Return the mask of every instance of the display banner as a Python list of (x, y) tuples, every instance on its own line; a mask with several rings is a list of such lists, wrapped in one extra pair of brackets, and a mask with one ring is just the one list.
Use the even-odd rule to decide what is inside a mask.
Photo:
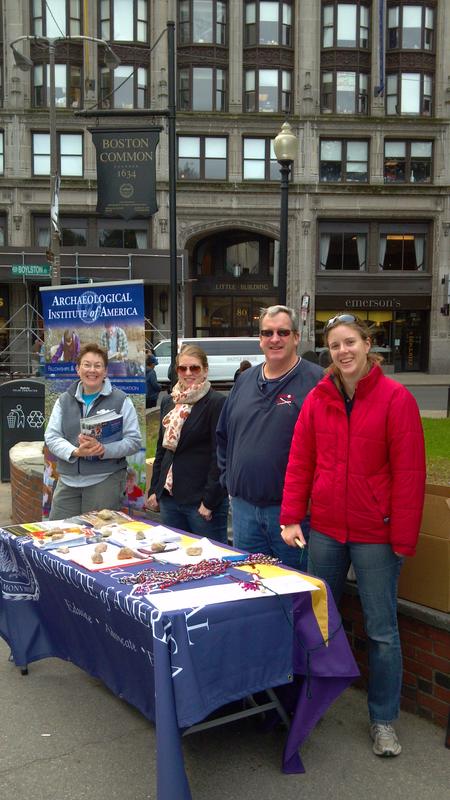
[(155, 153), (159, 140), (160, 127), (145, 128), (107, 129), (89, 128), (97, 154), (97, 213), (128, 219), (139, 217), (151, 217), (158, 209), (156, 198), (156, 188)]
[[(47, 420), (56, 400), (78, 377), (76, 370), (76, 360), (81, 347), (92, 342), (104, 348), (108, 354), (108, 375), (113, 385), (128, 394), (136, 409), (144, 448), (138, 453), (128, 458), (127, 494), (124, 498), (124, 511), (143, 506), (146, 475), (145, 450), (146, 434), (145, 411), (145, 338), (144, 315), (144, 289), (142, 280), (117, 282), (40, 287), (45, 331), (45, 367), (46, 389), (45, 409)], [(50, 453), (45, 453), (45, 462), (43, 508), (44, 518), (50, 512), (52, 494), (57, 478), (54, 459)]]

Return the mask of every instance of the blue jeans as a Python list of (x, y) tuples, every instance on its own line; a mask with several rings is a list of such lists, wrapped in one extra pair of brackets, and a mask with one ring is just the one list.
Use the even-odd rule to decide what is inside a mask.
[[(261, 553), (279, 558), (284, 564), (306, 572), (307, 553), (306, 549), (294, 548), (286, 545), (281, 536), (280, 521), (280, 505), (274, 505), (262, 507), (253, 505), (238, 497), (231, 497), (231, 503), (232, 515), (233, 543), (235, 547), (253, 553)], [(305, 532), (305, 526), (303, 521), (302, 528)]]
[(172, 496), (165, 492), (159, 500), (162, 523), (170, 527), (176, 528), (215, 540), (222, 543), (227, 543), (227, 527), (228, 509), (229, 503), (226, 497), (221, 504), (213, 510), (212, 519), (209, 521), (205, 520), (198, 512), (199, 503), (193, 504), (178, 504)]
[(394, 554), (389, 544), (342, 543), (312, 529), (310, 533), (308, 560), (308, 573), (327, 581), (336, 603), (340, 601), (350, 563), (354, 566), (369, 646), (369, 672), (368, 703), (371, 722), (388, 723), (397, 718), (399, 712), (402, 675), (402, 658), (397, 619), (397, 585), (403, 559)]

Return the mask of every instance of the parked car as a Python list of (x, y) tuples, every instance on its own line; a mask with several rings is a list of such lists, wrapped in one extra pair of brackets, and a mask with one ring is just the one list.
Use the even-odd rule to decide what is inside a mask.
[[(192, 344), (200, 346), (205, 352), (208, 358), (209, 370), (208, 379), (215, 385), (229, 386), (233, 384), (235, 374), (239, 367), (242, 360), (247, 360), (253, 365), (260, 363), (265, 359), (261, 350), (258, 337), (212, 337), (210, 338), (179, 338), (178, 343), (178, 351), (183, 345)], [(163, 340), (155, 346), (155, 355), (158, 360), (155, 370), (158, 382), (166, 387), (169, 382), (169, 372), (171, 357), (171, 340)]]

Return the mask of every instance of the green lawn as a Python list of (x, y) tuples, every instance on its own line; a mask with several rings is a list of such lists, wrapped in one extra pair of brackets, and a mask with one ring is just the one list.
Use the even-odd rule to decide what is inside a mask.
[(427, 461), (427, 479), (429, 483), (450, 485), (450, 418), (436, 419), (426, 418), (422, 418), (425, 438)]
[[(427, 461), (427, 479), (429, 483), (450, 485), (450, 418), (438, 419), (422, 418), (426, 445)], [(155, 453), (159, 426), (159, 413), (147, 414), (147, 458), (153, 457)]]

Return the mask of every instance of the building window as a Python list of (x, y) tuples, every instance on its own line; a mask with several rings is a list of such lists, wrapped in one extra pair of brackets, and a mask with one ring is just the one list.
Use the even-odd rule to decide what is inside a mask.
[(137, 108), (148, 108), (148, 71), (146, 67), (120, 65), (114, 71), (107, 68), (102, 68), (100, 72), (100, 103), (102, 108), (130, 109)]
[(386, 111), (388, 115), (401, 114), (413, 114), (430, 116), (432, 112), (432, 92), (433, 84), (432, 75), (428, 74), (418, 73), (403, 72), (399, 74), (391, 74), (387, 76), (386, 103)]
[(245, 22), (244, 33), (246, 46), (262, 45), (275, 46), (282, 45), (292, 47), (292, 10), (291, 3), (280, 0), (268, 2), (261, 0), (258, 2), (245, 2)]
[[(55, 64), (55, 103), (57, 108), (79, 108), (81, 105), (81, 66), (61, 64)], [(33, 105), (36, 107), (48, 107), (50, 96), (50, 71), (47, 64), (36, 64), (33, 68)]]
[(148, 0), (99, 0), (100, 11), (99, 15), (100, 21), (100, 37), (108, 41), (123, 41), (141, 44), (149, 42)]
[(135, 221), (126, 223), (117, 220), (105, 221), (99, 220), (98, 239), (98, 246), (111, 248), (134, 249), (144, 250), (148, 248), (148, 234), (147, 223), (140, 224)]
[(379, 268), (384, 271), (390, 270), (425, 271), (426, 255), (426, 244), (427, 238), (425, 232), (417, 231), (410, 229), (410, 226), (403, 226), (408, 230), (396, 228), (389, 226), (389, 229), (380, 232), (379, 255)]
[[(87, 231), (87, 219), (69, 218), (60, 217), (61, 243), (63, 247), (86, 247), (88, 242)], [(37, 246), (42, 247), (49, 247), (50, 241), (49, 218), (36, 217), (35, 220), (35, 238)]]
[(245, 71), (245, 90), (244, 107), (246, 112), (289, 112), (291, 109), (291, 100), (292, 96), (291, 87), (292, 76), (290, 71), (279, 69), (254, 69)]
[(226, 74), (225, 70), (213, 67), (192, 67), (179, 69), (179, 110), (206, 111), (225, 111), (227, 102), (226, 93)]
[(360, 48), (367, 49), (369, 45), (369, 6), (361, 3), (346, 3), (335, 2), (323, 4), (322, 29), (322, 48)]
[(0, 246), (3, 246), (2, 247), (6, 245), (6, 232), (7, 228), (6, 224), (6, 220), (4, 217), (0, 217)]
[(273, 147), (273, 140), (268, 138), (244, 138), (243, 143), (243, 180), (280, 180), (280, 166), (276, 158)]
[(385, 141), (384, 150), (384, 183), (430, 183), (432, 178), (432, 141)]
[(368, 182), (368, 142), (357, 140), (321, 140), (320, 147), (320, 181), (325, 182)]
[(79, 35), (82, 33), (81, 24), (81, 0), (35, 0), (31, 3), (32, 25), (32, 33), (36, 36), (45, 36), (53, 38)]
[(369, 79), (367, 74), (351, 71), (323, 71), (322, 76), (322, 112), (328, 113), (347, 114), (368, 114), (368, 85)]
[(367, 253), (367, 226), (357, 226), (353, 227), (337, 223), (332, 223), (322, 230), (320, 234), (319, 248), (320, 270), (343, 270), (362, 271), (366, 269)]
[(184, 136), (178, 136), (178, 180), (227, 180), (227, 141), (226, 137)]
[[(83, 134), (77, 133), (60, 133), (57, 135), (58, 151), (58, 169), (61, 176), (83, 177)], [(33, 162), (33, 175), (38, 176), (43, 175), (47, 176), (50, 175), (50, 133), (35, 133), (32, 134)]]
[(0, 133), (0, 175), (4, 175), (4, 133), (2, 130)]
[(412, 49), (433, 50), (434, 8), (421, 4), (395, 6), (388, 8), (388, 20), (387, 45), (389, 49)]
[(200, 43), (225, 45), (227, 38), (227, 3), (222, 0), (179, 0), (179, 44), (191, 44)]

